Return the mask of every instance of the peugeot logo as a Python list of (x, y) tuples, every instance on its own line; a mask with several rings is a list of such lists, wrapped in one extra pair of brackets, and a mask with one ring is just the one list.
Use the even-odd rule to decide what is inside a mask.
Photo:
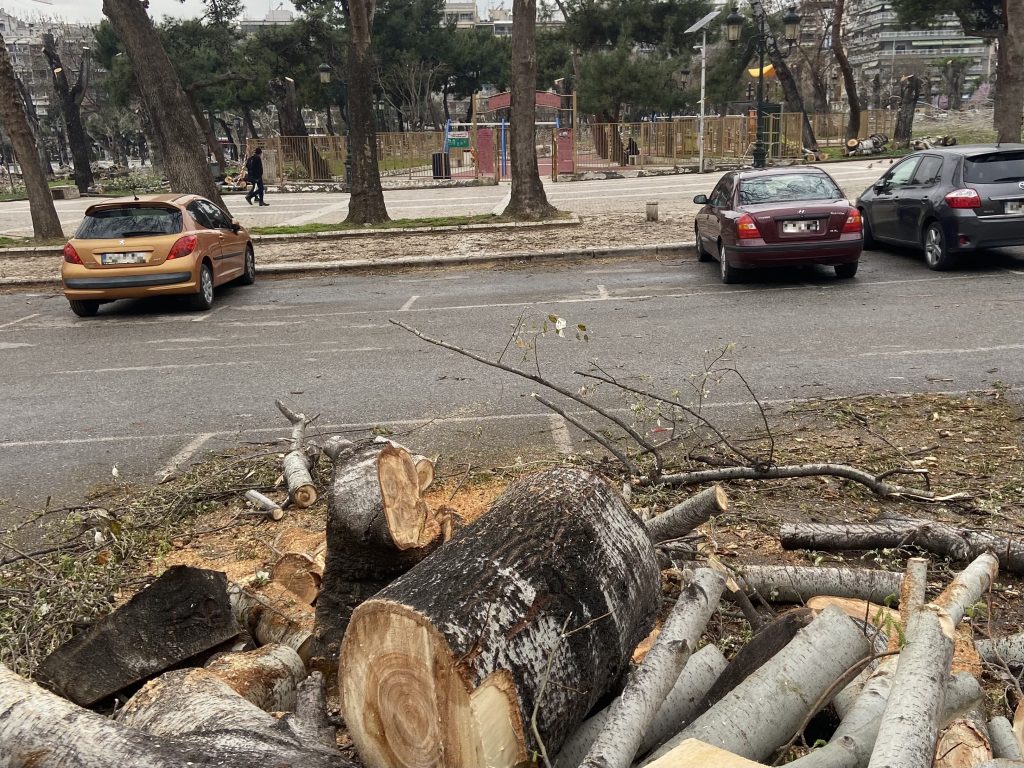
[(1024, 189), (1024, 181), (1018, 183), (1018, 187), (1022, 189)]

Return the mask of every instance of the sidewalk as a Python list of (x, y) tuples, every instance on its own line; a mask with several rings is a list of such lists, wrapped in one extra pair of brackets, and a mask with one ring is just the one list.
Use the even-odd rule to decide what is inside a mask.
[[(534, 225), (496, 228), (480, 226), (459, 230), (402, 231), (396, 230), (350, 233), (334, 240), (322, 236), (268, 236), (254, 241), (259, 275), (287, 275), (333, 270), (445, 266), (529, 260), (565, 260), (591, 258), (693, 257), (692, 212), (662, 214), (658, 222), (645, 222), (642, 213), (589, 215), (579, 223), (569, 222), (543, 227)], [(32, 253), (0, 254), (0, 286), (58, 285), (61, 248), (50, 247)]]

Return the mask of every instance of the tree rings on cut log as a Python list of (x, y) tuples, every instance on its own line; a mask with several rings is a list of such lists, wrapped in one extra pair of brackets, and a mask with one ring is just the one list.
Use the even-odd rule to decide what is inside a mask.
[(343, 640), (339, 677), (345, 720), (362, 760), (371, 768), (511, 768), (539, 747), (530, 731), (530, 719), (536, 707), (539, 736), (552, 756), (628, 665), (632, 650), (650, 629), (659, 603), (659, 578), (653, 546), (643, 526), (614, 489), (596, 475), (579, 469), (559, 468), (514, 482), (482, 518), (355, 610)]
[(303, 553), (288, 552), (284, 554), (276, 561), (271, 570), (271, 580), (291, 592), (303, 602), (310, 605), (316, 600), (321, 581), (324, 568), (311, 557)]

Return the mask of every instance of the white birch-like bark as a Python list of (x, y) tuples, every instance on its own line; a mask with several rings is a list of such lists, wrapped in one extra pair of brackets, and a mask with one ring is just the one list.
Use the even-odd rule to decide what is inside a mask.
[(694, 738), (751, 760), (762, 760), (790, 738), (811, 709), (840, 677), (870, 654), (870, 645), (858, 625), (838, 609), (830, 607), (799, 632), (787, 646), (652, 755), (649, 762), (662, 756), (687, 739)]
[(986, 662), (994, 664), (1000, 664), (1004, 663), (1012, 667), (1024, 667), (1024, 632), (1012, 635), (975, 641), (975, 647), (982, 659)]
[(1000, 758), (999, 758), (984, 762), (974, 768), (1024, 768), (1024, 760), (1017, 760)]
[[(697, 705), (709, 691), (729, 663), (715, 645), (707, 645), (692, 655), (681, 672), (675, 684), (644, 734), (638, 753), (642, 754), (656, 746), (679, 729), (693, 714)], [(578, 768), (606, 722), (611, 708), (607, 707), (591, 717), (580, 725), (562, 748), (553, 764), (555, 768)]]
[(637, 752), (650, 725), (678, 677), (720, 601), (726, 581), (712, 569), (703, 568), (696, 571), (691, 581), (685, 586), (656, 640), (643, 662), (631, 675), (621, 695), (613, 705), (602, 730), (582, 763), (583, 768), (628, 768)]
[(692, 496), (683, 502), (647, 521), (646, 525), (652, 539), (656, 543), (685, 536), (715, 515), (728, 511), (728, 499), (724, 489), (717, 484)]
[(250, 651), (224, 654), (213, 659), (204, 668), (214, 674), (245, 699), (266, 712), (291, 711), (295, 709), (297, 687), (307, 675), (304, 663), (296, 651), (282, 644), (271, 644)]
[(804, 602), (811, 597), (823, 595), (862, 599), (877, 603), (885, 603), (887, 597), (900, 594), (901, 573), (863, 569), (799, 566), (743, 565), (739, 570), (742, 580), (750, 590), (756, 591), (767, 600), (782, 602)]
[(1007, 718), (998, 715), (989, 721), (988, 725), (993, 757), (1015, 760), (1020, 760), (1024, 758), (1010, 722)]
[(243, 587), (237, 584), (231, 584), (228, 589), (233, 614), (237, 622), (261, 645), (279, 643), (295, 650), (304, 660), (308, 660), (308, 648), (314, 625), (314, 613), (312, 607), (300, 601), (292, 592), (272, 582), (264, 585), (257, 590)]
[(986, 552), (980, 555), (963, 570), (956, 577), (935, 600), (935, 604), (945, 608), (950, 622), (954, 627), (960, 623), (972, 605), (980, 600), (989, 589), (998, 574), (999, 564), (995, 555)]
[(291, 451), (283, 458), (283, 474), (291, 502), (299, 508), (307, 508), (316, 502), (317, 495), (310, 472), (310, 461), (303, 448), (305, 429), (310, 422), (304, 414), (292, 411), (280, 400), (275, 400), (277, 407), (292, 425), (292, 442)]

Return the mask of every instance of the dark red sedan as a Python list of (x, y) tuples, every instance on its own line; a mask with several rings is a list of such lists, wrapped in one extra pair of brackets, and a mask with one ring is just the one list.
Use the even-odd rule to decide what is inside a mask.
[(697, 195), (692, 201), (703, 206), (695, 219), (696, 247), (700, 261), (720, 261), (722, 282), (729, 284), (739, 281), (741, 271), (750, 268), (815, 264), (833, 266), (839, 279), (855, 277), (863, 244), (861, 216), (828, 173), (815, 166), (765, 169), (745, 169), (725, 173), (709, 196)]

